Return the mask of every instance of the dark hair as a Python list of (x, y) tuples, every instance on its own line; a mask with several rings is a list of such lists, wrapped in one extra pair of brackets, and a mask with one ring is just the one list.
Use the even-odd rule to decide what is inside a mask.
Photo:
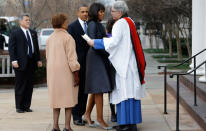
[(88, 7), (88, 5), (84, 3), (80, 4), (79, 4), (77, 8), (78, 10), (79, 11), (81, 7)]
[(61, 13), (59, 14), (57, 14), (52, 17), (52, 24), (53, 28), (61, 28), (64, 23), (67, 19), (67, 16), (65, 14)]
[(109, 32), (111, 35), (113, 24), (114, 26), (115, 20), (113, 19), (109, 19), (106, 24), (106, 29), (108, 34)]
[(101, 10), (105, 11), (105, 8), (103, 4), (99, 3), (94, 3), (90, 6), (88, 14), (89, 18), (89, 22), (90, 21), (94, 20), (92, 21), (98, 21), (98, 12)]

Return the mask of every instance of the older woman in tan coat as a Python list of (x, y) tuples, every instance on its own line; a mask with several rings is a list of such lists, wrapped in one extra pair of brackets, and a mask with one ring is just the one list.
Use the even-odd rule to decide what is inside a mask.
[(60, 110), (61, 108), (65, 108), (65, 127), (63, 131), (72, 131), (70, 124), (71, 116), (71, 108), (77, 104), (78, 92), (78, 87), (76, 87), (78, 84), (78, 71), (80, 68), (80, 66), (77, 60), (77, 57), (75, 48), (75, 42), (73, 38), (67, 33), (67, 26), (68, 24), (66, 15), (62, 14), (59, 14), (52, 17), (52, 25), (54, 29), (54, 34), (53, 32), (47, 41), (46, 51), (47, 67), (47, 81), (49, 93), (50, 107), (53, 108), (53, 117), (54, 121), (53, 130), (51, 131), (60, 131), (59, 125), (58, 125)]

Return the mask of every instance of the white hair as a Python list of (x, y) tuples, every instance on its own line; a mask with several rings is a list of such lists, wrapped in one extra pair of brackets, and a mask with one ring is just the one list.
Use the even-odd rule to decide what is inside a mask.
[(116, 11), (120, 11), (124, 14), (126, 14), (129, 10), (127, 5), (126, 2), (121, 0), (122, 1), (115, 1), (112, 6), (112, 8), (116, 10)]

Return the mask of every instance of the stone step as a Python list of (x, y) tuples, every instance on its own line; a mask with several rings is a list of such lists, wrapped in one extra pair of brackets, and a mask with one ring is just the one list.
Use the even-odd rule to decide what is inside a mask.
[[(179, 91), (180, 97), (180, 102), (181, 104), (189, 113), (202, 128), (206, 131), (206, 104), (203, 100), (198, 97), (197, 98), (197, 105), (199, 106), (194, 106), (194, 97), (192, 92), (181, 83), (180, 84), (180, 93)], [(168, 81), (167, 84), (167, 88), (170, 93), (176, 98), (176, 92), (177, 90), (176, 81)]]
[[(199, 80), (199, 76), (196, 77), (196, 83), (197, 81), (196, 86), (196, 90), (198, 98), (199, 96), (206, 104), (206, 83), (202, 83), (197, 80)], [(191, 91), (194, 92), (194, 76), (192, 75), (187, 75), (185, 76), (180, 76), (180, 82)]]

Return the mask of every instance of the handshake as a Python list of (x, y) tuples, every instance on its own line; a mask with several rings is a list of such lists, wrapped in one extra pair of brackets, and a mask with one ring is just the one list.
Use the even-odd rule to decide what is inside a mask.
[(94, 47), (94, 40), (90, 38), (87, 34), (85, 34), (81, 36), (84, 38), (82, 39), (86, 40), (89, 46)]

